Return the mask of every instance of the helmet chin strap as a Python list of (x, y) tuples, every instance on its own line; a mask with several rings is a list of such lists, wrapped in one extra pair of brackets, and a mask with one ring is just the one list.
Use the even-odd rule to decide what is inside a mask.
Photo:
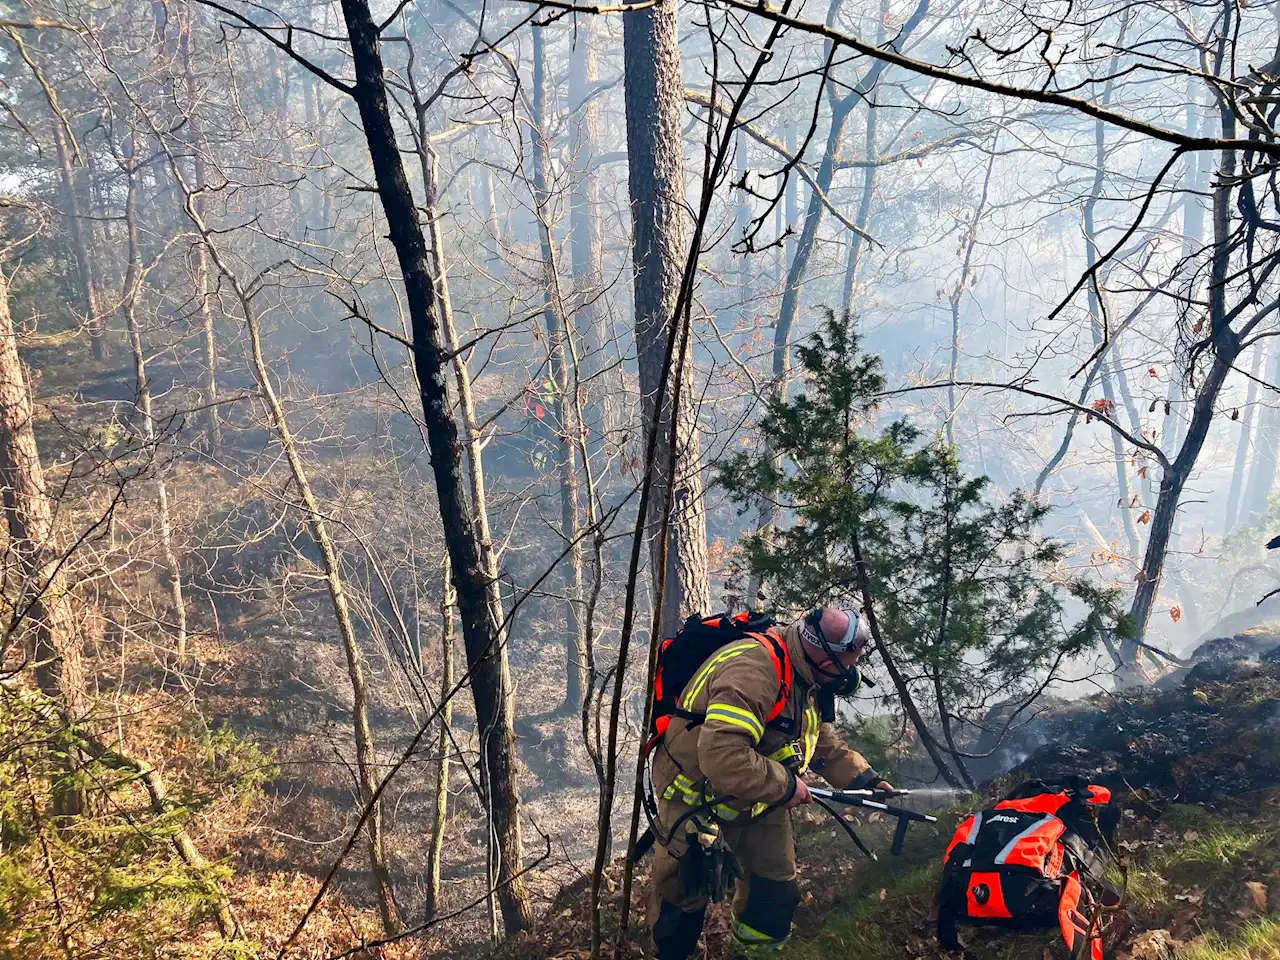
[[(826, 666), (818, 663), (810, 654), (807, 641), (803, 644), (805, 660), (819, 677), (824, 678), (818, 681), (818, 687), (829, 692), (835, 692), (835, 688), (852, 685), (855, 690), (861, 679), (860, 674), (856, 667), (845, 667), (819, 627), (817, 631), (822, 648), (828, 657)], [(856, 632), (856, 623), (851, 619), (851, 628)], [(845, 689), (840, 695), (846, 695), (854, 691)], [(846, 640), (852, 636), (851, 631), (846, 631)], [(834, 666), (834, 670), (827, 669)]]

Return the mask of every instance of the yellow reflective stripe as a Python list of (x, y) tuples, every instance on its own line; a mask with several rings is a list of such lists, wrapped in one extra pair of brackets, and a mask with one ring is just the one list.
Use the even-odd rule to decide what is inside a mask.
[(729, 704), (717, 702), (709, 705), (706, 711), (706, 721), (717, 720), (747, 730), (752, 736), (754, 743), (758, 743), (764, 732), (764, 727), (757, 717), (748, 710)]
[(793, 743), (789, 743), (769, 755), (767, 759), (780, 763), (785, 763), (793, 759), (798, 759), (801, 755), (799, 748)]
[(810, 702), (806, 707), (803, 726), (803, 754), (801, 772), (805, 771), (809, 768), (816, 749), (821, 721), (815, 706)]
[(786, 938), (780, 940), (770, 936), (738, 920), (734, 925), (732, 933), (735, 939), (741, 943), (751, 945), (781, 945)]
[[(673, 782), (663, 792), (662, 799), (667, 800), (673, 799), (678, 793), (687, 806), (700, 807), (714, 801), (714, 797), (705, 792), (684, 774), (677, 774)], [(740, 811), (724, 804), (716, 803), (712, 808), (712, 812), (722, 820), (732, 820), (738, 816)], [(757, 804), (752, 813), (760, 813), (768, 804)]]
[(699, 806), (703, 801), (700, 792), (689, 778), (683, 774), (677, 774), (674, 781), (663, 794), (663, 799), (672, 799), (678, 791), (681, 795), (683, 800), (690, 806)]
[(751, 641), (732, 646), (715, 656), (702, 667), (689, 686), (687, 694), (683, 695), (679, 698), (680, 704), (686, 708), (694, 702), (705, 686), (715, 668), (721, 664), (759, 646), (759, 642)]
[(753, 744), (758, 743), (761, 735), (749, 722), (741, 718), (734, 716), (708, 713), (707, 718), (708, 721), (715, 720), (744, 730), (751, 736)]

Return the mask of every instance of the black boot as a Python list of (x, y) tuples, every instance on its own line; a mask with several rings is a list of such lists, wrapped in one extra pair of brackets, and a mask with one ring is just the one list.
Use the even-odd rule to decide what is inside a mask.
[(695, 953), (705, 917), (705, 907), (694, 913), (683, 912), (674, 904), (664, 900), (661, 904), (660, 913), (652, 931), (656, 954), (656, 960), (688, 960)]

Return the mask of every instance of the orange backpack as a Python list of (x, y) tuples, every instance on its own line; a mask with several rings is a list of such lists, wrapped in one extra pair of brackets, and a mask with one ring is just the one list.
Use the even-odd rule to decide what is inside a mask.
[(1073, 958), (1103, 959), (1099, 903), (1118, 898), (1105, 881), (1105, 852), (1120, 818), (1107, 788), (1074, 777), (1059, 781), (1033, 781), (1023, 785), (993, 807), (969, 816), (959, 825), (944, 855), (944, 876), (938, 902), (937, 934), (941, 945), (949, 950), (962, 949), (956, 924), (1029, 929), (1058, 927)]

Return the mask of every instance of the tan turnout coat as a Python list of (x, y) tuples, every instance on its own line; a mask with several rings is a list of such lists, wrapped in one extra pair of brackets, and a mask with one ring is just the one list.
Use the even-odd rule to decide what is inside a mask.
[[(653, 784), (658, 797), (685, 793), (679, 787), (688, 782), (729, 808), (745, 809), (754, 805), (784, 803), (795, 790), (795, 774), (772, 756), (792, 743), (809, 760), (807, 765), (839, 790), (862, 785), (859, 778), (872, 775), (871, 767), (861, 755), (845, 744), (829, 723), (821, 723), (813, 700), (816, 692), (812, 670), (805, 659), (798, 624), (774, 633), (781, 636), (787, 647), (794, 675), (790, 696), (776, 724), (768, 724), (768, 716), (778, 699), (779, 683), (773, 660), (766, 646), (753, 638), (725, 645), (712, 656), (680, 695), (680, 707), (707, 717), (702, 724), (690, 727), (686, 720), (674, 717), (662, 741), (654, 747)], [(675, 791), (670, 789), (679, 775), (683, 778)]]

